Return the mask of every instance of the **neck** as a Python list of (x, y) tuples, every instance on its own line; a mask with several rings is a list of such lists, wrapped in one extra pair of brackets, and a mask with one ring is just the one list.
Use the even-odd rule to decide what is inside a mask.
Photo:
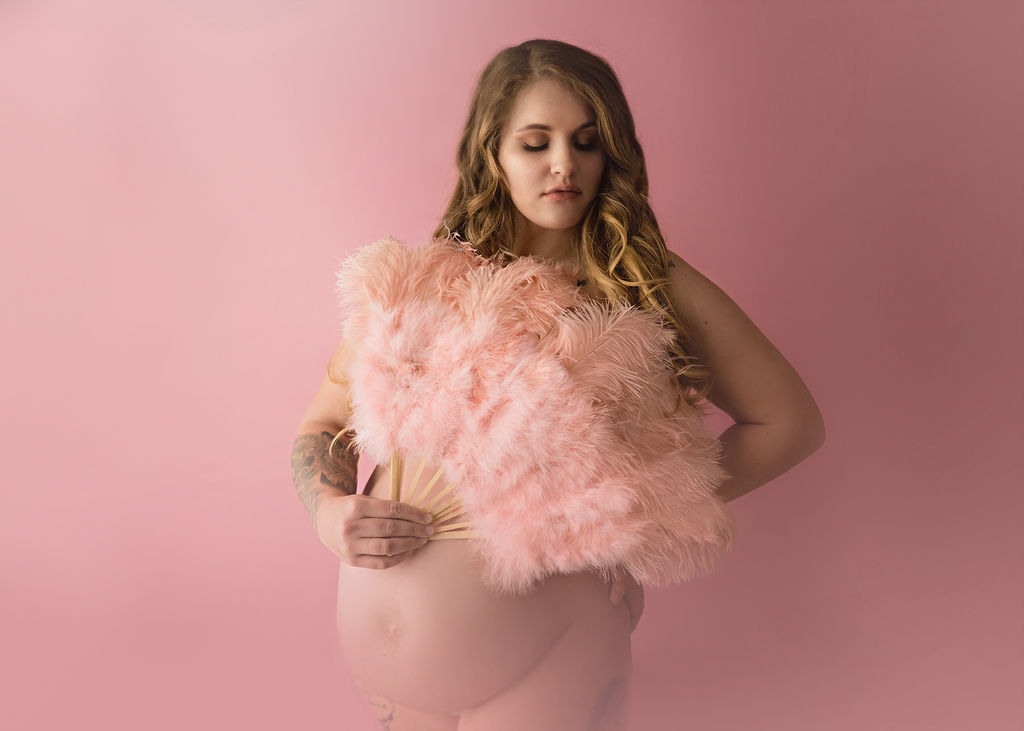
[(524, 256), (528, 255), (552, 260), (558, 262), (570, 262), (575, 265), (579, 264), (577, 254), (573, 249), (571, 241), (570, 230), (545, 229), (537, 226), (524, 218), (519, 214), (520, 219), (517, 236), (512, 248), (513, 253), (517, 256)]

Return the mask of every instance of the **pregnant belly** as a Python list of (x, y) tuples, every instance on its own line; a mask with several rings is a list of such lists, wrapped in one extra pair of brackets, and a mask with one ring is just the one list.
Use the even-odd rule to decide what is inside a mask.
[[(431, 540), (408, 559), (388, 569), (357, 568), (341, 561), (339, 569), (337, 620), (342, 651), (355, 681), (369, 690), (403, 705), (434, 713), (456, 713), (482, 703), (527, 674), (559, 638), (573, 620), (584, 613), (620, 611), (608, 600), (608, 587), (592, 572), (550, 577), (525, 596), (499, 597), (482, 583), (480, 567), (467, 540)], [(373, 497), (388, 497), (386, 470), (379, 466), (365, 492)]]

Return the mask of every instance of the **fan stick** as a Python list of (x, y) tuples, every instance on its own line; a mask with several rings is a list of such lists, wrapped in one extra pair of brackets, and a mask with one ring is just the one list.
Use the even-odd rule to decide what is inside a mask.
[(434, 513), (434, 522), (440, 522), (446, 520), (455, 515), (463, 513), (460, 501), (456, 498), (448, 501), (445, 506)]
[(423, 491), (417, 497), (416, 501), (410, 500), (409, 503), (417, 507), (422, 507), (418, 501), (423, 499), (423, 496), (428, 494), (433, 486), (442, 475), (444, 471), (444, 467), (441, 465), (435, 473), (424, 487)]
[(412, 503), (420, 477), (425, 466), (425, 457), (423, 457), (420, 462), (418, 468), (414, 474), (410, 487), (408, 502)]
[(390, 499), (393, 501), (401, 501), (401, 486), (403, 466), (403, 462), (397, 450), (392, 453), (391, 462), (391, 482)]
[(425, 505), (422, 506), (424, 510), (431, 511), (434, 505), (457, 484), (454, 480), (453, 482), (451, 482), (429, 502)]
[(482, 538), (482, 536), (479, 532), (471, 530), (458, 530), (445, 533), (436, 533), (427, 540), (467, 539), (474, 538)]
[(463, 528), (466, 528), (472, 524), (469, 522), (462, 522), (460, 523), (456, 523), (450, 524), (446, 526), (442, 526), (435, 529), (434, 535)]

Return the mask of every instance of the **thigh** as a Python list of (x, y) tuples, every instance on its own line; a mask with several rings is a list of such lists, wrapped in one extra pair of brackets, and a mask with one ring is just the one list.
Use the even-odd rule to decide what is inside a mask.
[(625, 731), (632, 666), (628, 610), (624, 602), (606, 611), (593, 612), (574, 621), (551, 649), (530, 672), (516, 683), (480, 705), (463, 712), (458, 731), (519, 731), (527, 728), (533, 731)]
[(359, 691), (371, 706), (378, 721), (384, 731), (457, 731), (460, 718), (456, 715), (430, 714), (400, 705), (380, 695), (369, 692), (364, 687), (359, 687)]

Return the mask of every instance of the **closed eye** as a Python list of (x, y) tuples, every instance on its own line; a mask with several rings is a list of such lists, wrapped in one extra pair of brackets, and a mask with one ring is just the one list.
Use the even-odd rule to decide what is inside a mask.
[[(597, 149), (597, 143), (595, 142), (585, 144), (576, 144), (577, 149), (587, 151)], [(540, 151), (547, 148), (547, 143), (537, 146), (532, 146), (524, 143), (523, 148), (527, 151)]]

